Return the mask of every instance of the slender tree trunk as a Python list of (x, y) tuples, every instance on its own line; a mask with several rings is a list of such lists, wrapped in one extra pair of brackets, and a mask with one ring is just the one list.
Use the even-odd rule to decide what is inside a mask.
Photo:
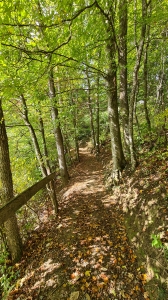
[[(134, 108), (135, 123), (136, 123), (137, 128), (139, 136), (140, 141), (141, 139), (141, 132), (138, 118), (137, 113), (137, 108), (136, 110), (137, 106), (136, 104), (137, 96), (136, 98)], [(138, 90), (137, 93), (138, 95)]]
[[(96, 155), (99, 156), (100, 152), (100, 94), (99, 96), (100, 92), (100, 75), (98, 72), (97, 77), (97, 81), (96, 79), (97, 83), (96, 88), (97, 88), (96, 99), (96, 133), (95, 137), (96, 141)], [(101, 69), (100, 64), (101, 55), (101, 51), (100, 49), (98, 56), (98, 69)]]
[[(33, 143), (36, 156), (37, 159), (40, 167), (41, 172), (43, 177), (45, 177), (51, 173), (51, 171), (48, 159), (48, 153), (46, 144), (45, 137), (43, 122), (42, 118), (40, 118), (40, 126), (41, 130), (42, 138), (44, 148), (44, 152), (45, 162), (41, 152), (37, 137), (34, 129), (29, 120), (28, 113), (28, 111), (26, 101), (23, 95), (22, 94), (20, 98), (23, 106), (22, 114), (21, 115), (26, 125), (28, 126), (29, 130), (32, 140)], [(54, 180), (46, 186), (51, 200), (53, 204), (56, 215), (58, 211), (58, 204), (56, 196)]]
[(74, 130), (74, 136), (75, 146), (76, 154), (76, 158), (78, 162), (80, 161), (79, 148), (78, 138), (77, 131), (77, 107), (75, 113), (73, 120)]
[(39, 121), (41, 134), (43, 146), (43, 153), (45, 161), (46, 168), (47, 172), (48, 175), (52, 173), (51, 170), (49, 159), (48, 151), (47, 147), (45, 134), (44, 125), (43, 119), (41, 115), (41, 111), (39, 110), (38, 109), (39, 117)]
[[(166, 105), (166, 88), (167, 90), (166, 83), (166, 78), (165, 67), (166, 58), (165, 49), (162, 49), (161, 60), (161, 67), (159, 77), (159, 82), (157, 88), (157, 108), (156, 113), (160, 113), (165, 111)], [(167, 117), (165, 113), (165, 116), (162, 116), (162, 125), (158, 126), (158, 137), (159, 143), (161, 142), (162, 138), (164, 138), (164, 142), (165, 148), (167, 145), (167, 123)], [(165, 34), (163, 31), (163, 36), (165, 36)]]
[(58, 155), (58, 160), (60, 172), (60, 174), (62, 178), (64, 184), (66, 185), (69, 179), (69, 175), (68, 173), (66, 161), (65, 157), (63, 140), (58, 114), (58, 110), (56, 106), (56, 95), (54, 82), (53, 71), (51, 68), (49, 76), (49, 96), (51, 100), (51, 117), (53, 122), (54, 132), (56, 142), (56, 146)]
[(136, 58), (136, 62), (134, 68), (133, 75), (132, 88), (130, 97), (129, 110), (129, 142), (131, 161), (131, 168), (134, 170), (137, 164), (137, 162), (134, 145), (133, 130), (134, 109), (135, 102), (137, 89), (138, 85), (138, 74), (140, 66), (144, 45), (146, 30), (146, 22), (145, 18), (147, 17), (147, 5), (146, 0), (142, 0), (142, 19), (141, 38), (138, 46)]
[[(6, 131), (4, 118), (1, 100), (0, 98), (0, 192), (2, 200), (2, 204), (6, 204), (7, 203), (14, 197), (13, 192), (13, 186), (12, 175), (10, 165), (9, 149), (8, 144), (8, 140)], [(20, 260), (22, 255), (22, 244), (20, 235), (17, 223), (16, 215), (14, 214), (12, 218), (8, 219), (9, 220), (4, 223), (6, 238), (7, 236), (7, 242), (12, 259), (13, 262), (16, 262)]]
[(100, 151), (100, 139), (99, 141), (100, 133), (100, 117), (99, 113), (100, 109), (100, 105), (99, 100), (100, 102), (99, 97), (100, 99), (99, 94), (99, 90), (100, 80), (99, 75), (98, 73), (97, 82), (97, 88), (96, 103), (96, 155), (99, 155)]
[(120, 175), (126, 164), (122, 146), (121, 137), (118, 108), (117, 93), (117, 72), (116, 57), (117, 47), (114, 20), (115, 22), (115, 13), (113, 3), (110, 4), (108, 13), (104, 11), (96, 0), (96, 7), (100, 10), (101, 14), (105, 17), (106, 21), (105, 22), (109, 38), (107, 42), (107, 52), (109, 60), (109, 71), (106, 77), (107, 82), (108, 86), (108, 106), (109, 126), (110, 130), (111, 142), (112, 155), (113, 165), (112, 176), (114, 184), (118, 184), (120, 179)]
[[(43, 120), (41, 114), (40, 110), (39, 112), (39, 119), (40, 127), (42, 138), (44, 154), (45, 159), (45, 163), (46, 167), (47, 175), (50, 175), (52, 173), (49, 161), (48, 151), (46, 142), (44, 126)], [(56, 189), (55, 182), (53, 179), (52, 182), (51, 180), (47, 186), (47, 187), (51, 201), (52, 201), (56, 215), (58, 212), (58, 203), (56, 193)]]
[(148, 130), (151, 136), (151, 124), (149, 116), (147, 104), (148, 98), (148, 55), (149, 39), (149, 32), (150, 28), (148, 24), (147, 29), (147, 40), (144, 50), (144, 68), (143, 72), (144, 88), (144, 106), (146, 122), (148, 127)]
[(159, 78), (159, 82), (157, 88), (157, 113), (160, 113), (158, 112), (163, 111), (164, 107), (164, 92), (165, 76), (164, 66), (163, 59), (163, 55), (161, 58), (163, 64), (162, 65), (162, 69), (160, 71)]
[(94, 150), (96, 148), (95, 133), (94, 125), (93, 114), (92, 106), (91, 93), (91, 87), (89, 75), (88, 69), (86, 69), (87, 82), (88, 90), (88, 105), (90, 117), (90, 120), (91, 134), (93, 145)]
[(120, 0), (119, 3), (119, 46), (118, 51), (119, 61), (120, 73), (119, 71), (120, 81), (120, 92), (119, 97), (120, 101), (121, 113), (121, 123), (122, 127), (123, 137), (125, 151), (128, 155), (129, 153), (129, 107), (128, 103), (127, 82), (127, 0)]
[[(63, 138), (62, 134), (59, 120), (58, 115), (58, 110), (56, 107), (56, 101), (55, 97), (56, 97), (54, 81), (53, 69), (51, 67), (49, 74), (48, 84), (49, 86), (49, 96), (51, 100), (51, 116), (53, 124), (54, 129), (54, 133), (56, 142), (56, 147), (58, 156), (58, 160), (61, 178), (62, 178), (63, 184), (67, 184), (69, 177), (65, 156), (64, 149)], [(41, 5), (39, 0), (37, 3), (39, 13), (42, 18), (42, 10)], [(42, 35), (45, 37), (44, 31), (44, 27), (41, 27), (40, 30)], [(50, 54), (48, 55), (49, 61), (51, 61), (52, 55), (53, 54)]]
[(108, 107), (109, 123), (111, 139), (112, 158), (113, 162), (113, 168), (112, 175), (114, 183), (116, 184), (119, 182), (120, 176), (121, 171), (124, 169), (125, 165), (125, 160), (121, 141), (121, 137), (119, 121), (118, 107), (117, 96), (117, 68), (115, 60), (116, 49), (115, 44), (113, 37), (111, 37), (110, 42), (107, 49), (108, 51), (110, 61), (110, 65), (109, 72), (107, 77), (108, 87), (108, 91), (109, 95), (108, 100)]
[(29, 120), (28, 113), (28, 111), (26, 101), (23, 94), (22, 94), (20, 98), (20, 99), (22, 103), (23, 108), (22, 113), (22, 117), (29, 130), (32, 140), (33, 143), (36, 156), (37, 159), (40, 167), (41, 172), (43, 177), (45, 177), (47, 176), (47, 172), (43, 159), (37, 138), (35, 131)]
[[(80, 161), (79, 148), (78, 138), (77, 131), (77, 123), (78, 109), (73, 98), (72, 91), (70, 97), (70, 102), (72, 106), (73, 107), (74, 107), (73, 119), (74, 135), (75, 149), (76, 153), (76, 157), (77, 161)], [(78, 95), (75, 96), (76, 101), (77, 101)]]

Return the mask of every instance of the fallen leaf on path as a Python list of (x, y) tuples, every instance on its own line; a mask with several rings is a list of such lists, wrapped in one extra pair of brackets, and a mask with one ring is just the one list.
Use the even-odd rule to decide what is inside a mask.
[(91, 270), (90, 272), (90, 270), (86, 270), (88, 271), (85, 271), (85, 275), (86, 277), (90, 277)]
[(71, 279), (75, 279), (77, 281), (80, 277), (79, 273), (77, 272), (75, 272), (70, 275)]
[(79, 291), (74, 291), (76, 292), (72, 292), (70, 296), (70, 300), (77, 300), (79, 297)]
[(103, 280), (104, 282), (108, 282), (109, 278), (103, 273), (101, 274), (100, 275), (100, 276)]
[(148, 292), (144, 292), (144, 298), (147, 300), (149, 300), (149, 296)]
[(87, 294), (86, 293), (85, 298), (86, 300), (90, 300), (91, 299), (89, 295)]

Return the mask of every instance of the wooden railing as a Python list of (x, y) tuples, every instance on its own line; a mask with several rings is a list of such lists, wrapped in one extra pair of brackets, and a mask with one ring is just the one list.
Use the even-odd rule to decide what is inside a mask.
[(13, 216), (16, 211), (20, 208), (33, 196), (40, 190), (46, 186), (49, 182), (51, 182), (52, 188), (54, 194), (52, 198), (55, 211), (57, 213), (58, 206), (57, 203), (56, 196), (54, 188), (53, 180), (56, 176), (56, 172), (54, 172), (49, 175), (33, 185), (12, 199), (0, 209), (0, 226), (11, 217)]

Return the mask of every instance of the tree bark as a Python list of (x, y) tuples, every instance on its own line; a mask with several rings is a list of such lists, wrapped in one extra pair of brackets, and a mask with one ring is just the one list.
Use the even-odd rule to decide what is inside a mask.
[(51, 116), (53, 124), (54, 129), (54, 133), (56, 142), (56, 146), (58, 155), (58, 160), (60, 172), (61, 177), (64, 185), (68, 184), (69, 176), (65, 157), (63, 140), (58, 113), (58, 110), (56, 106), (56, 95), (54, 81), (53, 72), (52, 68), (50, 71), (48, 83), (49, 83), (49, 96), (51, 100)]
[(39, 119), (40, 129), (42, 138), (43, 148), (43, 152), (45, 153), (43, 153), (45, 160), (46, 170), (48, 175), (51, 174), (52, 171), (51, 170), (49, 159), (47, 146), (46, 141), (45, 135), (44, 124), (43, 119), (41, 113), (40, 109), (39, 111), (38, 109), (39, 115)]
[(120, 92), (119, 97), (120, 101), (121, 113), (120, 111), (121, 119), (121, 124), (122, 128), (124, 145), (125, 153), (129, 154), (129, 107), (128, 103), (127, 82), (127, 0), (120, 0), (119, 3), (119, 45), (118, 50), (119, 64), (120, 70), (119, 68), (120, 84)]
[(43, 156), (42, 156), (40, 148), (35, 131), (29, 120), (28, 113), (27, 105), (26, 102), (26, 98), (25, 100), (23, 93), (20, 98), (20, 99), (22, 103), (23, 108), (22, 113), (21, 115), (25, 123), (28, 127), (32, 140), (33, 143), (36, 156), (37, 159), (40, 167), (41, 172), (43, 177), (46, 177), (47, 175), (47, 171), (43, 160)]
[(112, 175), (114, 183), (116, 184), (119, 182), (120, 178), (120, 174), (121, 172), (124, 168), (126, 163), (125, 160), (121, 141), (121, 137), (119, 119), (118, 109), (117, 94), (117, 68), (115, 60), (116, 49), (115, 44), (113, 37), (111, 37), (110, 42), (107, 48), (110, 62), (110, 66), (109, 71), (107, 78), (108, 86), (108, 95), (109, 93), (108, 102), (108, 109), (109, 123), (111, 139), (112, 158), (113, 162), (113, 168)]
[(132, 88), (130, 97), (129, 110), (129, 145), (130, 149), (131, 165), (132, 170), (134, 170), (135, 169), (137, 165), (137, 161), (134, 144), (133, 129), (134, 109), (135, 102), (137, 89), (138, 85), (138, 74), (140, 66), (142, 56), (144, 45), (146, 30), (146, 22), (145, 18), (147, 17), (147, 4), (146, 0), (142, 0), (142, 21), (141, 36), (139, 44), (137, 50), (136, 60), (133, 73)]
[[(73, 121), (74, 133), (74, 140), (75, 146), (76, 158), (78, 162), (80, 161), (79, 148), (78, 138), (77, 129), (77, 123), (78, 109), (72, 94), (72, 90), (70, 95), (70, 99), (71, 107), (72, 105), (74, 111), (73, 116), (72, 123)], [(78, 97), (78, 94), (76, 92), (75, 99), (79, 98)]]
[[(51, 173), (51, 168), (50, 166), (48, 152), (46, 142), (44, 126), (43, 120), (41, 114), (40, 110), (39, 113), (39, 119), (41, 134), (42, 136), (43, 148), (45, 160), (45, 164), (47, 173), (49, 176), (52, 172)], [(58, 212), (58, 203), (57, 199), (56, 192), (55, 180), (51, 180), (47, 186), (47, 187), (51, 201), (52, 201), (56, 215)]]
[(144, 51), (144, 68), (143, 72), (144, 88), (144, 106), (146, 122), (148, 127), (148, 130), (151, 136), (151, 124), (149, 116), (147, 103), (148, 99), (148, 54), (149, 40), (149, 36), (150, 28), (148, 24), (147, 29), (147, 40)]
[[(41, 116), (40, 114), (39, 120), (42, 138), (43, 145), (44, 151), (44, 158), (41, 152), (37, 137), (34, 129), (32, 125), (29, 120), (28, 114), (28, 110), (26, 102), (26, 100), (23, 94), (22, 94), (20, 98), (23, 107), (21, 115), (23, 119), (29, 130), (32, 140), (33, 143), (36, 156), (37, 159), (39, 164), (42, 175), (44, 177), (51, 174), (51, 169), (49, 164), (47, 147), (45, 137), (44, 126), (43, 121)], [(54, 207), (55, 211), (56, 215), (58, 211), (58, 204), (56, 196), (55, 185), (54, 181), (52, 181), (47, 184), (46, 186), (47, 190)]]
[[(2, 105), (2, 101), (0, 98), (0, 190), (2, 201), (3, 205), (4, 204), (8, 203), (10, 199), (14, 196), (13, 193), (13, 185), (11, 169), (10, 164), (9, 148), (8, 144), (8, 140), (5, 126), (5, 122), (3, 112)], [(16, 216), (14, 213), (13, 215), (9, 220), (4, 223), (5, 232), (7, 240), (7, 242), (11, 256), (12, 260), (14, 263), (20, 260), (22, 255), (22, 243), (21, 239), (17, 222)]]
[(98, 76), (97, 79), (97, 88), (96, 103), (96, 155), (98, 156), (100, 152), (100, 113), (99, 92), (100, 81), (99, 74), (96, 76)]
[(109, 92), (108, 101), (108, 108), (109, 124), (111, 140), (112, 157), (113, 165), (113, 166), (112, 176), (115, 184), (116, 183), (120, 180), (120, 172), (124, 169), (125, 165), (125, 160), (122, 147), (120, 130), (119, 121), (118, 109), (117, 96), (117, 85), (116, 72), (115, 67), (113, 62), (113, 68), (112, 72), (108, 76), (108, 94)]
[(108, 109), (109, 123), (111, 142), (112, 157), (113, 163), (112, 175), (112, 179), (114, 184), (118, 184), (120, 180), (120, 175), (126, 164), (122, 146), (121, 137), (118, 108), (117, 93), (117, 69), (116, 60), (117, 48), (118, 46), (116, 41), (115, 26), (114, 19), (115, 21), (115, 13), (113, 4), (110, 4), (108, 12), (103, 10), (97, 1), (95, 3), (97, 7), (105, 18), (105, 21), (108, 38), (107, 43), (107, 52), (109, 60), (109, 70), (106, 78), (108, 85)]
[(88, 88), (88, 104), (90, 119), (91, 134), (93, 146), (94, 150), (96, 147), (95, 132), (94, 126), (93, 115), (92, 105), (91, 94), (91, 87), (89, 75), (88, 69), (86, 69), (87, 84)]

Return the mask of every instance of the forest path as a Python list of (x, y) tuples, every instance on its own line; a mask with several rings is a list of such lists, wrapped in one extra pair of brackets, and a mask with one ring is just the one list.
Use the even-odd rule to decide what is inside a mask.
[(17, 289), (13, 290), (9, 299), (20, 299), (75, 300), (86, 300), (131, 299), (148, 299), (145, 295), (143, 284), (143, 276), (137, 266), (136, 257), (128, 241), (122, 211), (119, 205), (115, 202), (110, 194), (105, 190), (103, 176), (103, 167), (101, 162), (96, 159), (94, 155), (89, 153), (87, 148), (80, 148), (80, 163), (71, 169), (71, 179), (67, 187), (62, 190), (59, 194), (60, 211), (59, 216), (56, 220), (54, 216), (50, 215), (49, 219), (38, 231), (34, 233), (34, 238), (27, 243), (27, 247), (29, 247), (29, 256), (27, 253), (27, 248), (20, 266), (22, 270), (21, 277)]

